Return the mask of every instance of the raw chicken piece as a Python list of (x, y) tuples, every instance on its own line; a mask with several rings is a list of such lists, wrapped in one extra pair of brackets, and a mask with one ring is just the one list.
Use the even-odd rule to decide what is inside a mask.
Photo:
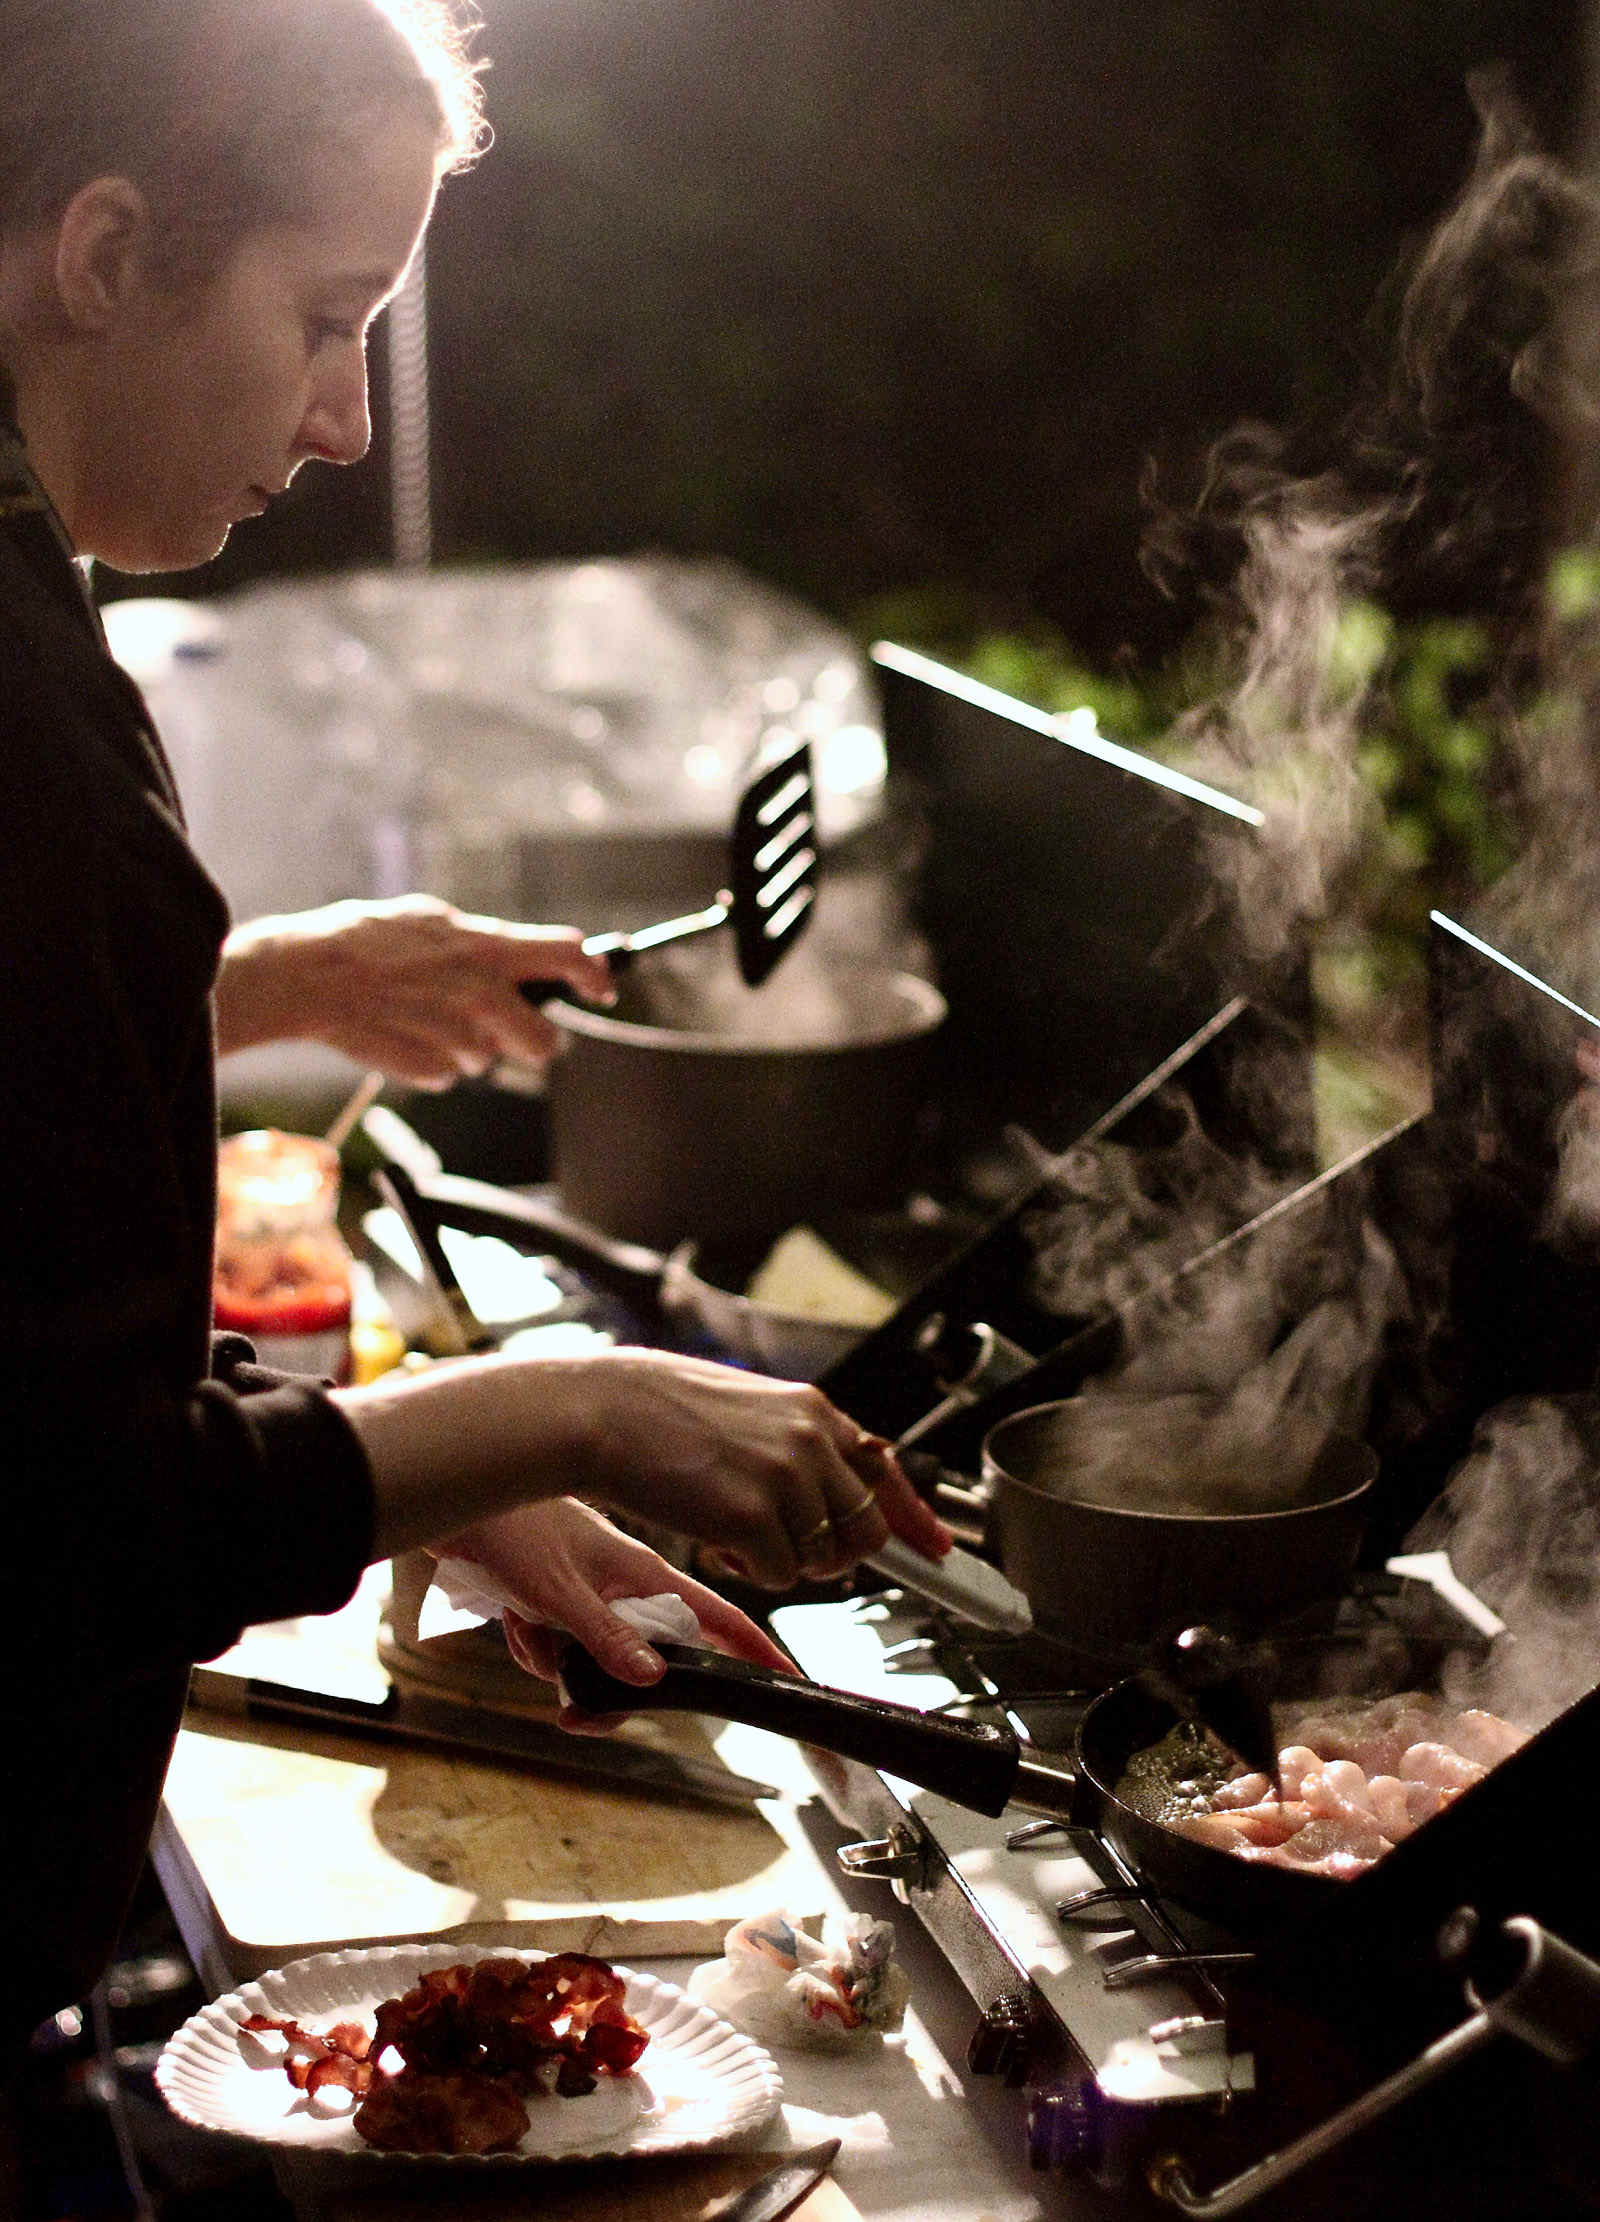
[(1239, 1773), (1212, 1794), (1208, 1810), (1169, 1824), (1195, 1839), (1247, 1859), (1345, 1879), (1358, 1874), (1483, 1777), (1490, 1767), (1528, 1741), (1525, 1732), (1485, 1711), (1457, 1712), (1432, 1695), (1410, 1691), (1375, 1701), (1333, 1698), (1310, 1705), (1274, 1708), (1283, 1803), (1270, 1797), (1264, 1775)]
[(1280, 1778), (1285, 1799), (1298, 1798), (1307, 1773), (1319, 1770), (1322, 1764), (1318, 1754), (1311, 1746), (1303, 1742), (1286, 1745), (1279, 1752)]
[(1394, 1774), (1380, 1774), (1371, 1778), (1367, 1786), (1369, 1803), (1373, 1814), (1384, 1834), (1392, 1843), (1398, 1843), (1411, 1834), (1416, 1824), (1410, 1813), (1406, 1784)]
[(1473, 1708), (1459, 1714), (1447, 1741), (1458, 1752), (1468, 1759), (1489, 1767), (1510, 1756), (1530, 1739), (1527, 1732), (1485, 1710)]
[(1348, 1819), (1358, 1825), (1371, 1818), (1367, 1776), (1356, 1762), (1349, 1760), (1330, 1760), (1314, 1772), (1308, 1772), (1302, 1785), (1302, 1796), (1312, 1815)]
[(1211, 1801), (1213, 1809), (1218, 1812), (1236, 1810), (1257, 1805), (1270, 1796), (1271, 1784), (1266, 1774), (1259, 1772), (1250, 1772), (1235, 1777), (1221, 1785), (1213, 1794)]
[(1397, 1771), (1401, 1755), (1410, 1744), (1440, 1736), (1449, 1715), (1439, 1701), (1415, 1692), (1376, 1700), (1326, 1701), (1313, 1711), (1287, 1712), (1284, 1721), (1297, 1746), (1310, 1746), (1322, 1760), (1346, 1760), (1358, 1765), (1366, 1776)]
[(1343, 1880), (1352, 1878), (1370, 1867), (1391, 1845), (1374, 1826), (1369, 1833), (1355, 1833), (1346, 1823), (1324, 1818), (1312, 1820), (1279, 1846), (1237, 1845), (1234, 1856), (1258, 1864), (1269, 1864)]
[(1220, 1851), (1233, 1852), (1240, 1850), (1246, 1840), (1236, 1824), (1236, 1815), (1204, 1812), (1175, 1817), (1169, 1825), (1175, 1833)]
[(1280, 1802), (1269, 1797), (1253, 1807), (1234, 1811), (1222, 1817), (1231, 1825), (1238, 1839), (1257, 1846), (1273, 1846), (1283, 1843), (1303, 1828), (1311, 1816), (1307, 1806), (1297, 1801)]
[(1429, 1784), (1445, 1790), (1462, 1790), (1480, 1780), (1488, 1770), (1483, 1763), (1463, 1756), (1440, 1742), (1419, 1742), (1410, 1746), (1404, 1753), (1397, 1771), (1402, 1780)]

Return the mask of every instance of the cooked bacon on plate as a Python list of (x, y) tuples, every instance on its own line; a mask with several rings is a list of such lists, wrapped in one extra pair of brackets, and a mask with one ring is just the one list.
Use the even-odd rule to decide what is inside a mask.
[(370, 2033), (359, 2023), (345, 2022), (313, 2035), (291, 2020), (279, 2020), (257, 2014), (247, 2017), (239, 2026), (254, 2033), (277, 2032), (286, 2038), (285, 2070), (294, 2087), (310, 2095), (330, 2086), (340, 2087), (362, 2097), (370, 2087), (375, 2072)]
[(505, 2081), (479, 2073), (437, 2074), (408, 2070), (378, 2079), (355, 2117), (355, 2125), (367, 2142), (380, 2149), (416, 2153), (479, 2154), (516, 2148), (529, 2125), (525, 2100)]
[(377, 2006), (373, 2031), (351, 2021), (314, 2033), (291, 2021), (251, 2014), (240, 2026), (254, 2033), (277, 2032), (287, 2044), (284, 2066), (292, 2084), (309, 2096), (335, 2085), (357, 2098), (353, 2125), (366, 2140), (385, 2149), (438, 2153), (481, 2153), (515, 2147), (528, 2127), (527, 2099), (549, 2093), (573, 2098), (593, 2091), (600, 2076), (629, 2074), (650, 2041), (646, 2030), (626, 2009), (624, 1980), (609, 1963), (589, 1955), (567, 1952), (529, 1963), (508, 1956), (429, 1971), (406, 1993)]

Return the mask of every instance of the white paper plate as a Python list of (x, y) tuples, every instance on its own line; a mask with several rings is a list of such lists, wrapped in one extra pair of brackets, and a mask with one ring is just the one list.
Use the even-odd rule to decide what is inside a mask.
[[(496, 1957), (536, 1960), (548, 1955), (444, 1944), (362, 1948), (315, 1955), (266, 1974), (198, 2011), (170, 2038), (157, 2063), (156, 2081), (171, 2109), (198, 2127), (319, 2152), (348, 2152), (376, 2160), (419, 2157), (381, 2153), (359, 2137), (348, 2112), (294, 2090), (282, 2065), (281, 2039), (242, 2030), (243, 2020), (255, 2014), (298, 2021), (311, 2032), (345, 2019), (371, 2021), (378, 2002), (406, 1992), (429, 1970)], [(761, 2046), (672, 1984), (620, 1967), (628, 2008), (649, 2033), (650, 2043), (632, 2075), (601, 2078), (594, 2092), (578, 2099), (550, 2097), (529, 2101), (530, 2130), (511, 2153), (428, 2157), (430, 2164), (482, 2166), (685, 2150), (716, 2144), (766, 2122), (780, 2105), (781, 2077), (773, 2059)]]

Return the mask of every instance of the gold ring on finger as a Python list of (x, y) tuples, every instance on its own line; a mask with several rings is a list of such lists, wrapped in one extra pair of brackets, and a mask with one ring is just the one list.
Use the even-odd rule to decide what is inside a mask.
[(803, 1561), (815, 1552), (833, 1533), (834, 1523), (831, 1515), (827, 1515), (804, 1536), (794, 1541), (794, 1547), (798, 1557)]
[(835, 1512), (831, 1522), (836, 1528), (843, 1530), (865, 1516), (876, 1515), (878, 1511), (874, 1497), (869, 1492), (862, 1497), (860, 1501), (843, 1514)]

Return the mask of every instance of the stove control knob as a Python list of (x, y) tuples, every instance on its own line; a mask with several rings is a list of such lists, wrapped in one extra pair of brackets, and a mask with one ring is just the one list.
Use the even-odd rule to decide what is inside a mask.
[(1030, 2094), (1028, 2116), (1028, 2146), (1030, 2166), (1037, 2171), (1050, 2170), (1078, 2173), (1094, 2168), (1101, 2156), (1101, 2139), (1091, 2091), (1084, 2083), (1058, 2083), (1039, 2087)]
[(968, 2045), (968, 2067), (976, 2074), (1000, 2076), (1009, 2087), (1021, 2086), (1028, 2071), (1032, 2040), (1031, 2002), (1024, 1992), (1004, 1993), (985, 2009)]

